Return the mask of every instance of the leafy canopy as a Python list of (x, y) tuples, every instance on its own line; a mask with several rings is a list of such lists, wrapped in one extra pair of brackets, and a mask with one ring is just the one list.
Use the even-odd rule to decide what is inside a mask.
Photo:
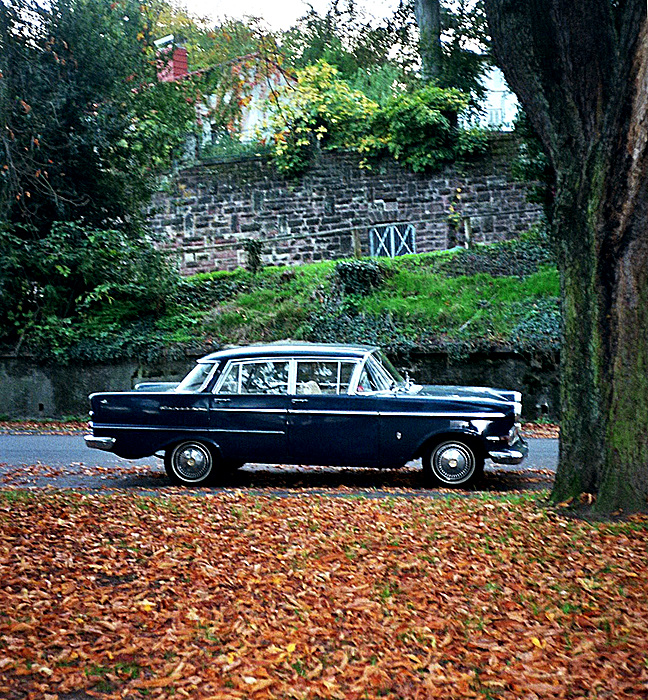
[(340, 79), (338, 69), (322, 61), (298, 71), (296, 85), (287, 85), (276, 92), (271, 98), (270, 126), (273, 132), (273, 145), (275, 162), (281, 171), (292, 173), (297, 173), (306, 166), (313, 147), (318, 144), (325, 148), (353, 148), (367, 131), (368, 122), (379, 106), (360, 92), (351, 88), (346, 81)]
[(161, 64), (152, 43), (153, 9), (132, 0), (58, 0), (40, 5), (30, 0), (8, 0), (0, 6), (0, 220), (0, 323), (9, 330), (9, 339), (23, 338), (28, 330), (81, 315), (102, 298), (106, 304), (117, 297), (131, 298), (135, 314), (157, 313), (156, 286), (168, 277), (168, 268), (143, 230), (145, 211), (159, 169), (169, 166), (194, 118), (192, 84), (161, 83), (156, 76)]
[(44, 236), (55, 221), (81, 220), (93, 226), (137, 227), (142, 218), (141, 207), (151, 193), (154, 171), (169, 163), (175, 149), (179, 147), (194, 116), (184, 85), (157, 82), (158, 63), (152, 43), (150, 8), (132, 0), (121, 0), (109, 4), (100, 0), (58, 0), (42, 6), (31, 0), (9, 0), (0, 6), (0, 41), (3, 47), (0, 86), (0, 117), (3, 134), (0, 156), (0, 218), (8, 222), (34, 225)]
[(322, 62), (298, 71), (296, 85), (287, 85), (273, 96), (270, 125), (273, 133), (273, 155), (279, 170), (295, 175), (306, 167), (315, 148), (356, 150), (365, 156), (364, 167), (370, 167), (373, 159), (387, 154), (417, 171), (438, 168), (444, 163), (481, 154), (487, 147), (486, 134), (476, 129), (464, 129), (458, 126), (458, 116), (468, 108), (468, 97), (457, 90), (429, 86), (388, 99), (382, 107), (357, 90), (353, 90), (334, 67)]

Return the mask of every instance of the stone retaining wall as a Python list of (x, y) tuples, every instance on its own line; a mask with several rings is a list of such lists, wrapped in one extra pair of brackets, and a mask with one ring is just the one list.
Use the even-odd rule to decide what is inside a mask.
[(296, 264), (369, 253), (369, 230), (379, 224), (411, 224), (416, 230), (415, 253), (452, 247), (463, 240), (464, 225), (452, 226), (448, 218), (468, 219), (474, 242), (489, 242), (515, 237), (541, 217), (540, 206), (526, 202), (527, 186), (512, 179), (509, 166), (517, 145), (510, 135), (493, 138), (491, 156), (471, 165), (451, 166), (432, 174), (414, 173), (388, 158), (370, 170), (360, 168), (357, 153), (323, 152), (301, 178), (287, 179), (279, 174), (267, 158), (248, 158), (200, 164), (177, 173), (155, 197), (149, 221), (169, 249), (176, 251), (184, 274), (234, 268), (245, 263), (246, 256), (241, 244), (246, 239), (263, 239), (265, 264)]

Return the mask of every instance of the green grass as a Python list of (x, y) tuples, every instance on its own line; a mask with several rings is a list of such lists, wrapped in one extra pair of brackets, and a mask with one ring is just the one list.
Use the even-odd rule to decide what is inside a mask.
[(378, 258), (348, 261), (341, 269), (336, 261), (288, 267), (267, 267), (255, 274), (243, 268), (197, 275), (178, 282), (160, 301), (161, 316), (131, 319), (133, 309), (123, 309), (118, 301), (67, 324), (54, 324), (32, 341), (47, 358), (62, 362), (99, 361), (134, 358), (150, 361), (177, 351), (183, 357), (185, 348), (268, 342), (287, 339), (321, 342), (344, 342), (378, 344), (390, 352), (438, 348), (459, 355), (496, 346), (518, 350), (554, 350), (558, 348), (560, 319), (558, 307), (559, 278), (543, 247), (532, 240), (481, 246), (469, 251), (457, 250), (404, 256), (394, 259)]
[[(508, 243), (474, 252), (448, 251), (378, 261), (386, 272), (382, 284), (365, 295), (344, 294), (336, 282), (335, 261), (294, 267), (268, 267), (253, 275), (245, 270), (197, 275), (188, 282), (197, 299), (191, 309), (183, 308), (185, 322), (173, 337), (179, 342), (186, 336), (203, 336), (225, 343), (267, 342), (286, 338), (330, 342), (375, 342), (392, 347), (451, 343), (476, 344), (480, 342), (514, 345), (536, 334), (538, 338), (533, 347), (543, 347), (557, 338), (559, 280), (556, 268), (541, 261), (529, 275), (505, 276), (499, 268), (494, 274), (479, 272), (453, 277), (453, 271), (482, 265), (472, 258), (488, 258), (488, 269), (493, 269), (493, 260), (503, 249), (510, 258), (513, 247)], [(167, 331), (174, 326), (174, 318), (168, 318), (161, 324)], [(210, 303), (208, 292), (218, 298)], [(500, 266), (506, 268), (508, 257), (504, 259)]]
[(363, 300), (359, 307), (365, 312), (376, 315), (390, 314), (404, 324), (409, 324), (440, 334), (454, 335), (469, 328), (469, 333), (505, 341), (512, 327), (528, 314), (528, 308), (538, 299), (557, 297), (559, 293), (558, 278), (555, 269), (545, 268), (527, 278), (503, 277), (496, 278), (484, 273), (454, 278), (445, 278), (422, 269), (415, 270), (407, 269), (398, 270), (382, 289)]

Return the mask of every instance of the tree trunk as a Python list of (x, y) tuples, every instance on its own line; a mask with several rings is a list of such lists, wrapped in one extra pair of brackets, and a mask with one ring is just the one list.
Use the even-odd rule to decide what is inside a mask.
[(429, 81), (439, 77), (441, 65), (440, 22), (440, 0), (414, 0), (414, 11), (419, 33), (419, 50), (422, 64), (421, 71), (422, 80)]
[(553, 227), (558, 244), (563, 298), (563, 325), (560, 463), (552, 498), (559, 502), (590, 494), (596, 498), (594, 508), (601, 512), (646, 510), (648, 494), (648, 136), (648, 43), (645, 0), (485, 0), (496, 57), (539, 134), (557, 172), (557, 188)]

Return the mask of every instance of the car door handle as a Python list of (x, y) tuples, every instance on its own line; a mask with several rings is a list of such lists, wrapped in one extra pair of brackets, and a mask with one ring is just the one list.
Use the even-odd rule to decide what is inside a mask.
[(230, 403), (231, 401), (231, 399), (227, 398), (217, 398), (213, 400), (215, 401), (213, 402), (221, 404)]
[(304, 398), (294, 398), (293, 400), (292, 398), (292, 403), (307, 403), (308, 401), (308, 399)]

